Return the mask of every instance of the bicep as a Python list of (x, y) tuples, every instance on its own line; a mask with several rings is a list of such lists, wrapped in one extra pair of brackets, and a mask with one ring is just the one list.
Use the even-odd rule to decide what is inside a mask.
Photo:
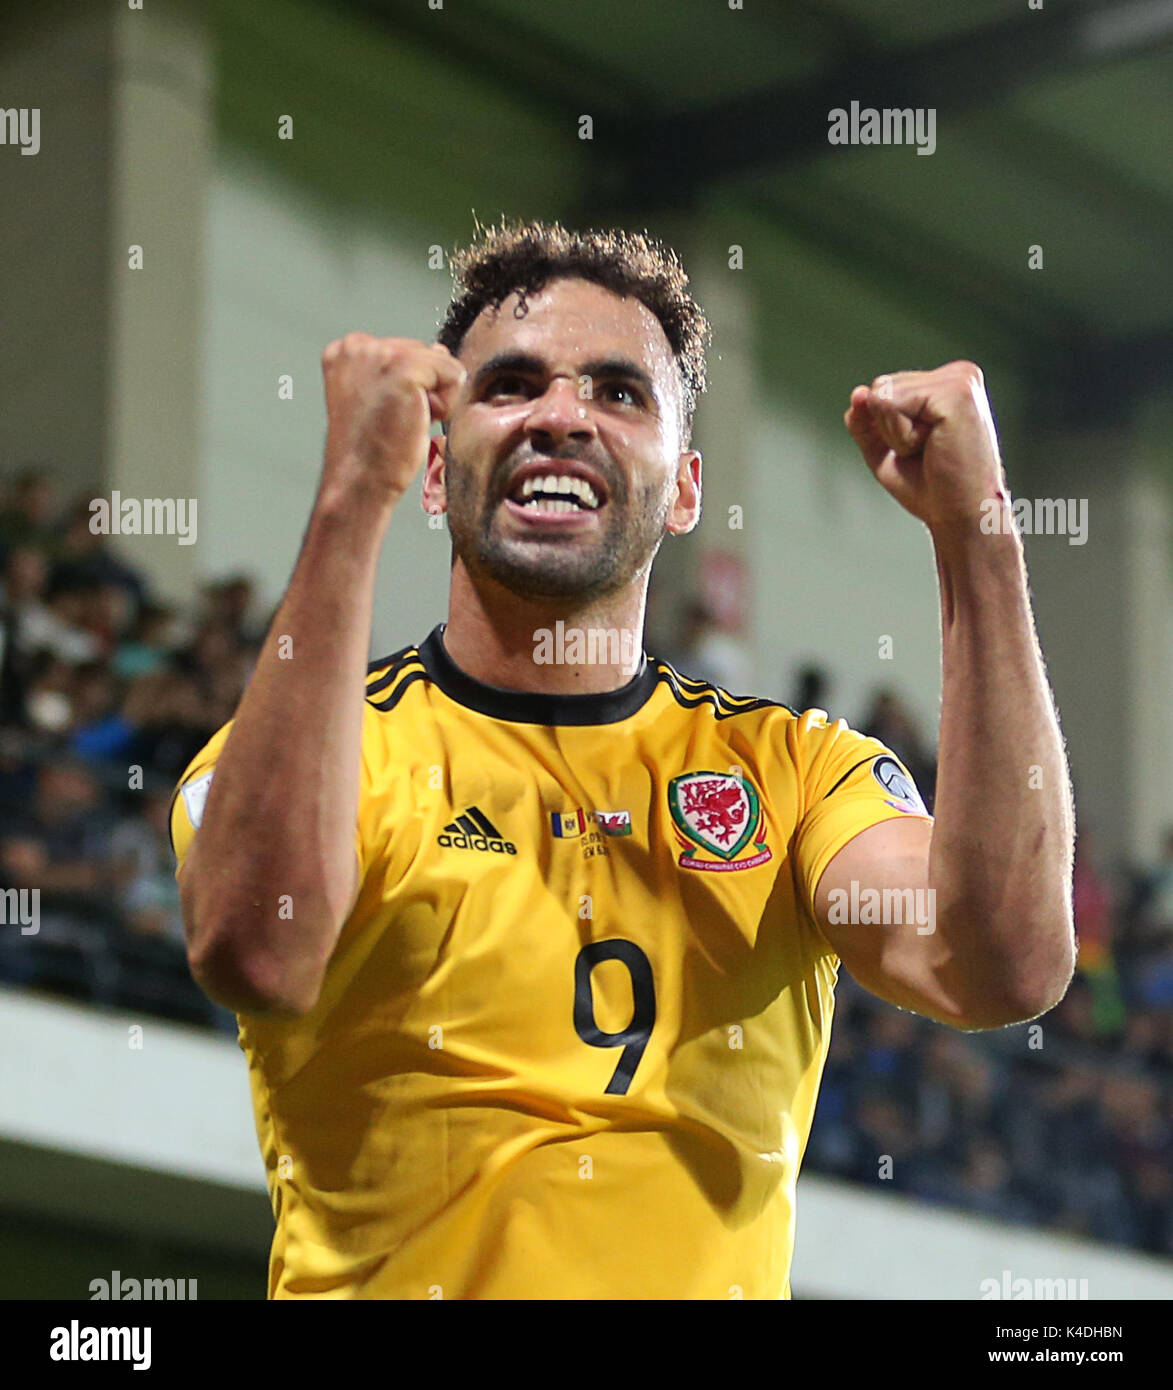
[(956, 1002), (949, 997), (942, 984), (942, 969), (948, 959), (947, 949), (936, 931), (935, 901), (927, 883), (933, 822), (919, 817), (900, 817), (870, 826), (851, 839), (830, 861), (816, 885), (813, 906), (817, 925), (852, 975), (866, 989), (894, 1005), (947, 1022), (957, 1015)]

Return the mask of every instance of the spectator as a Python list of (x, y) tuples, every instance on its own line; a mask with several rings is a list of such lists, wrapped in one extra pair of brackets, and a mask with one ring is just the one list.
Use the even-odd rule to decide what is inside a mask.
[(123, 704), (122, 715), (134, 729), (134, 736), (124, 750), (130, 761), (152, 769), (169, 779), (176, 779), (194, 756), (222, 723), (217, 719), (227, 702), (203, 696), (194, 676), (177, 670), (163, 670), (140, 678), (133, 683)]
[(76, 599), (60, 595), (53, 604), (45, 600), (49, 563), (36, 547), (22, 545), (10, 550), (3, 572), (3, 599), (0, 605), (0, 639), (3, 643), (3, 676), (0, 685), (4, 693), (4, 719), (23, 723), (24, 700), (37, 656), (45, 652), (66, 663), (94, 660), (101, 652), (100, 643), (75, 622), (80, 608)]
[(32, 676), (24, 701), (24, 724), (28, 730), (43, 737), (53, 746), (59, 745), (73, 719), (74, 681), (76, 667), (47, 653), (42, 653), (32, 672)]
[(86, 766), (73, 758), (43, 762), (37, 773), (35, 796), (30, 806), (22, 808), (7, 807), (0, 816), (0, 872), (5, 887), (40, 889), (42, 905), (67, 909), (85, 909), (103, 905), (103, 897), (110, 883), (106, 857), (109, 834), (108, 818), (101, 811), (102, 791)]
[(169, 636), (173, 623), (173, 613), (164, 605), (149, 603), (144, 606), (131, 630), (120, 642), (112, 658), (112, 669), (119, 678), (129, 680), (141, 675), (154, 673), (168, 665), (171, 655)]
[(872, 1185), (881, 1182), (898, 1192), (925, 1192), (938, 1180), (938, 1164), (919, 1139), (910, 1107), (896, 1091), (879, 1087), (863, 1097), (857, 1111), (858, 1136), (852, 1174), (855, 1180)]
[(136, 733), (135, 727), (118, 707), (119, 685), (110, 667), (106, 663), (94, 662), (76, 669), (73, 682), (69, 750), (88, 760), (106, 760), (118, 757), (131, 749)]
[(246, 576), (238, 574), (219, 582), (206, 586), (203, 592), (205, 620), (222, 627), (234, 634), (238, 642), (248, 646), (258, 646), (263, 639), (263, 633), (256, 630), (249, 622), (254, 600), (254, 588), (252, 580)]
[(49, 580), (49, 597), (65, 591), (84, 594), (107, 585), (121, 588), (129, 595), (134, 620), (147, 597), (145, 582), (133, 569), (116, 558), (109, 546), (105, 536), (91, 529), (92, 514), (87, 499), (75, 504), (70, 513)]
[(917, 1046), (918, 1033), (916, 1017), (893, 1010), (874, 1013), (866, 1026), (866, 1039), (857, 1061), (858, 1084), (866, 1090), (874, 1082), (884, 1086), (903, 1103), (910, 1103), (914, 1100), (920, 1065)]
[(130, 931), (164, 940), (182, 948), (186, 942), (169, 834), (170, 791), (161, 790), (147, 793), (141, 813), (122, 821), (111, 836), (110, 853), (116, 896)]

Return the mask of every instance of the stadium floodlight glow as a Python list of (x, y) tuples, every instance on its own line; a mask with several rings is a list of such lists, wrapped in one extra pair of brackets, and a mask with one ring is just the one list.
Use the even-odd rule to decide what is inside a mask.
[(1086, 53), (1104, 56), (1150, 45), (1173, 33), (1173, 0), (1134, 0), (1128, 3), (1089, 13), (1079, 24), (1079, 45)]

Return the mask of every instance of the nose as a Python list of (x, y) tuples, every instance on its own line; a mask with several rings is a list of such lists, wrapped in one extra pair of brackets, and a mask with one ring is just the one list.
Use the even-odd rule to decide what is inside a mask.
[(526, 421), (526, 428), (535, 447), (544, 452), (549, 452), (549, 443), (573, 438), (588, 441), (595, 437), (596, 431), (586, 402), (579, 396), (577, 378), (555, 377), (550, 383), (543, 394), (533, 399)]

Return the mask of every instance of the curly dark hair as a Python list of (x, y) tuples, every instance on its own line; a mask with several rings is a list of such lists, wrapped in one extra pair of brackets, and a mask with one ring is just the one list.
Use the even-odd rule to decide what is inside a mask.
[(497, 227), (477, 227), (477, 238), (467, 248), (451, 254), (454, 292), (436, 339), (456, 356), (468, 329), (486, 306), (496, 308), (514, 291), (519, 296), (515, 316), (525, 316), (527, 295), (539, 293), (549, 280), (572, 277), (594, 282), (618, 295), (636, 297), (658, 318), (678, 365), (682, 386), (684, 439), (689, 439), (699, 395), (708, 388), (705, 355), (711, 331), (707, 318), (688, 290), (688, 277), (676, 252), (647, 234), (620, 230), (570, 231), (557, 222), (532, 221), (510, 225), (504, 217)]

